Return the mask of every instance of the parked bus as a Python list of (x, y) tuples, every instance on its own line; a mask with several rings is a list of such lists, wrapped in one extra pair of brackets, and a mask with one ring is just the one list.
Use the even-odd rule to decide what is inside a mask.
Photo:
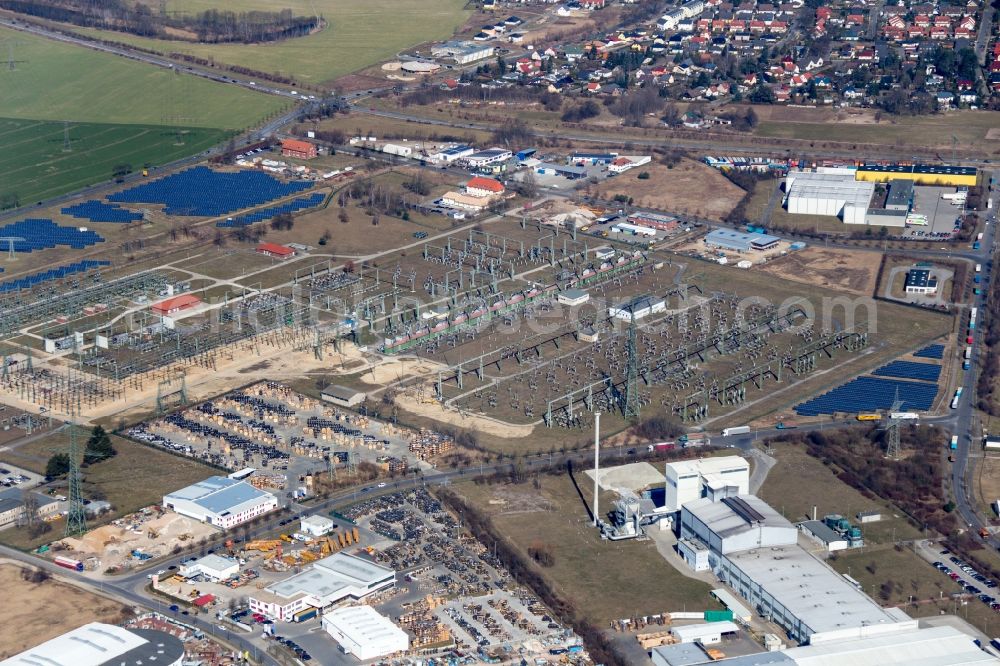
[(861, 413), (856, 416), (857, 421), (877, 421), (881, 420), (881, 415), (873, 413)]

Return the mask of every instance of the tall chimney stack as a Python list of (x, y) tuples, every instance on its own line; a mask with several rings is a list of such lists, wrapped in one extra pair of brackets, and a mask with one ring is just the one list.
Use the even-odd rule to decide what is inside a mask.
[(600, 412), (594, 412), (595, 421), (594, 444), (594, 485), (593, 508), (593, 525), (597, 527), (599, 514), (598, 507), (599, 479), (599, 434)]

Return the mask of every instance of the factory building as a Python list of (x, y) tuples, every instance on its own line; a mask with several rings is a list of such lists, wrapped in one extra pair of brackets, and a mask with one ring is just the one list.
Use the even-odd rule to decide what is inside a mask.
[[(914, 666), (976, 666), (997, 665), (1000, 661), (977, 646), (972, 637), (951, 626), (916, 628), (904, 624), (885, 629), (871, 636), (765, 652), (726, 659), (718, 663), (728, 666), (842, 666), (846, 665), (865, 666)], [(700, 645), (688, 643), (657, 647), (652, 650), (651, 656), (654, 666), (693, 666), (712, 662)]]
[(823, 522), (818, 520), (809, 520), (799, 524), (800, 529), (818, 543), (824, 546), (827, 552), (834, 552), (847, 549), (850, 545), (847, 537), (831, 528)]
[(322, 609), (346, 599), (361, 600), (376, 592), (390, 588), (395, 584), (395, 571), (363, 558), (340, 552), (318, 561), (304, 571), (255, 593), (249, 599), (250, 609), (276, 621), (294, 621), (296, 617), (316, 609)]
[(185, 516), (225, 529), (238, 525), (277, 508), (277, 499), (273, 494), (260, 490), (245, 482), (218, 476), (212, 476), (205, 480), (169, 494), (163, 497), (163, 506)]
[(513, 156), (512, 151), (501, 148), (492, 148), (474, 153), (462, 159), (462, 162), (470, 168), (476, 169), (509, 161)]
[(711, 247), (740, 252), (759, 251), (764, 251), (775, 248), (781, 238), (765, 234), (751, 234), (722, 229), (717, 229), (707, 234), (704, 239), (705, 245)]
[(653, 297), (649, 295), (642, 295), (634, 298), (627, 302), (609, 308), (608, 313), (610, 317), (619, 319), (624, 321), (639, 320), (655, 313), (666, 312), (666, 303), (664, 299)]
[(431, 55), (436, 58), (452, 58), (456, 64), (466, 64), (491, 57), (494, 53), (494, 47), (470, 42), (454, 41), (450, 41), (431, 48)]
[(768, 548), (750, 549), (718, 556), (715, 572), (719, 579), (731, 587), (765, 618), (782, 627), (793, 640), (802, 643), (817, 643), (830, 640), (852, 640), (874, 635), (901, 622), (917, 624), (897, 608), (884, 609), (843, 577), (795, 543), (793, 539), (790, 545), (769, 544)]
[(684, 504), (705, 497), (719, 497), (733, 495), (744, 495), (749, 493), (749, 463), (740, 456), (723, 456), (665, 463), (665, 495), (664, 510), (671, 512), (678, 512)]
[(719, 556), (759, 548), (768, 548), (791, 545), (797, 543), (797, 532), (796, 527), (755, 495), (725, 497), (718, 501), (706, 497), (686, 503), (682, 506), (680, 522), (680, 538), (700, 542), (710, 549), (709, 562), (716, 569)]
[(456, 145), (441, 150), (429, 156), (430, 160), (440, 163), (450, 163), (469, 156), (475, 152), (474, 148), (466, 145)]
[(791, 171), (786, 178), (786, 206), (789, 213), (840, 217), (845, 224), (866, 224), (866, 216), (875, 188), (874, 183), (856, 180), (850, 173), (833, 172)]
[(184, 646), (180, 639), (161, 631), (142, 629), (129, 629), (105, 623), (91, 622), (20, 653), (0, 662), (0, 666), (137, 666), (154, 664), (158, 666), (181, 666), (185, 656)]
[(870, 208), (866, 211), (864, 224), (873, 227), (893, 227), (900, 228), (905, 227), (909, 214), (909, 210), (877, 209)]
[(16, 523), (25, 517), (25, 498), (29, 496), (33, 499), (37, 508), (38, 517), (45, 519), (53, 516), (63, 510), (65, 503), (43, 494), (18, 488), (7, 488), (0, 491), (0, 528)]
[(239, 561), (213, 554), (209, 554), (188, 565), (180, 567), (179, 572), (182, 577), (189, 579), (200, 575), (212, 582), (226, 581), (239, 575)]
[(862, 164), (857, 168), (855, 176), (858, 181), (873, 182), (888, 182), (902, 180), (909, 180), (919, 185), (939, 186), (970, 187), (977, 185), (978, 174), (976, 168), (972, 167), (941, 165), (898, 165)]
[(338, 609), (323, 615), (322, 626), (339, 645), (344, 653), (352, 655), (361, 661), (367, 661), (406, 651), (410, 647), (408, 634), (369, 606), (356, 606)]
[(672, 627), (670, 632), (681, 644), (698, 643), (705, 645), (712, 645), (721, 643), (724, 635), (738, 633), (739, 627), (731, 621), (720, 621), (687, 625), (680, 625)]

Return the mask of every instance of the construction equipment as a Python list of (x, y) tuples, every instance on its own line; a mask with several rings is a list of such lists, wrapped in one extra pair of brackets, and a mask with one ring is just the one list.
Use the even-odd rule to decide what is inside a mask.
[(158, 538), (160, 533), (156, 530), (152, 528), (150, 528), (147, 532), (147, 537), (154, 540)]
[(280, 537), (281, 541), (283, 541), (287, 543), (292, 543), (294, 540), (287, 534), (281, 534)]

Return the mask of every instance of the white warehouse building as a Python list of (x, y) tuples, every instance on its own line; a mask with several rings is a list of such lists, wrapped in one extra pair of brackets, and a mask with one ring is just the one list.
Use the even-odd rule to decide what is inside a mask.
[(51, 639), (0, 662), (0, 666), (139, 666), (145, 665), (166, 666), (180, 666), (185, 658), (184, 644), (177, 637), (162, 631), (143, 629), (130, 629), (98, 622), (91, 622)]
[(298, 613), (314, 608), (321, 609), (346, 599), (361, 600), (374, 593), (392, 587), (395, 583), (395, 571), (366, 559), (341, 552), (315, 562), (310, 568), (255, 593), (248, 599), (251, 611), (261, 613), (275, 621), (292, 621)]
[[(719, 501), (714, 501), (710, 498), (703, 498), (685, 503), (681, 509), (680, 537), (691, 541), (698, 540), (710, 549), (710, 562), (721, 555), (754, 549), (797, 544), (798, 531), (795, 526), (756, 496), (748, 494), (723, 498)], [(717, 569), (717, 563), (711, 567)]]
[(163, 506), (178, 513), (224, 529), (231, 528), (277, 508), (278, 503), (275, 495), (258, 489), (246, 482), (219, 476), (213, 476), (202, 481), (164, 496)]
[(855, 180), (854, 174), (835, 172), (791, 171), (786, 178), (786, 200), (788, 212), (792, 214), (804, 214), (840, 217), (845, 224), (866, 224), (866, 216), (875, 188), (875, 183)]
[(717, 498), (724, 496), (749, 494), (749, 463), (741, 456), (723, 456), (672, 462), (665, 464), (665, 496), (664, 509), (669, 512), (678, 512), (684, 504), (704, 497)]
[(368, 605), (341, 608), (325, 614), (322, 619), (322, 626), (339, 645), (344, 653), (352, 655), (363, 662), (406, 651), (409, 647), (409, 639), (408, 634)]

